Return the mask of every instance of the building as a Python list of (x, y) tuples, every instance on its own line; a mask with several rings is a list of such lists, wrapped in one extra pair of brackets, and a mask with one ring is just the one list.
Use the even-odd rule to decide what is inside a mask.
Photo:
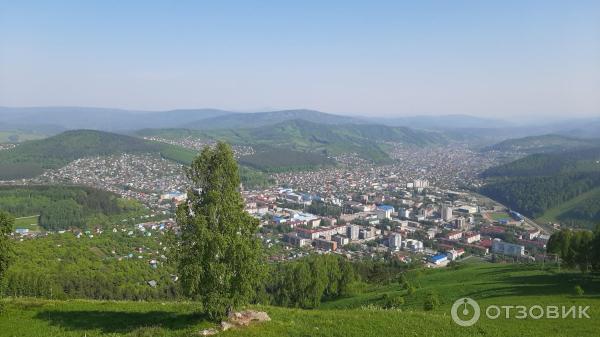
[(331, 241), (323, 238), (318, 238), (314, 240), (313, 241), (315, 248), (325, 250), (331, 251), (335, 251), (337, 248), (337, 244), (335, 241)]
[(453, 217), (453, 211), (452, 207), (445, 205), (443, 205), (442, 208), (441, 215), (443, 220), (446, 221), (450, 221)]
[(310, 244), (310, 240), (305, 238), (299, 237), (297, 233), (286, 233), (284, 236), (284, 241), (291, 245), (298, 247), (302, 247), (307, 245)]
[(455, 260), (459, 257), (463, 255), (465, 251), (464, 250), (463, 248), (460, 248), (456, 249), (452, 249), (447, 252), (447, 256), (450, 261), (454, 261)]
[(424, 188), (429, 187), (429, 183), (428, 180), (426, 180), (416, 179), (418, 180), (414, 180), (413, 185), (414, 188)]
[(349, 243), (349, 239), (346, 236), (338, 234), (336, 234), (331, 237), (332, 241), (334, 241), (336, 242), (338, 247), (346, 245)]
[(359, 238), (360, 227), (357, 225), (348, 225), (347, 227), (346, 236), (351, 240), (358, 240)]
[(463, 234), (462, 232), (458, 231), (452, 231), (447, 234), (446, 237), (449, 240), (454, 240), (456, 241), (461, 239)]
[(332, 227), (329, 227), (313, 229), (299, 228), (294, 229), (298, 235), (303, 238), (310, 239), (314, 240), (320, 237), (324, 237), (328, 239), (332, 236), (336, 234), (345, 234), (347, 226), (336, 226)]
[(418, 240), (412, 239), (407, 239), (401, 242), (404, 249), (414, 253), (418, 252), (422, 252), (424, 249), (423, 242)]
[(522, 245), (508, 243), (503, 241), (499, 239), (494, 239), (492, 243), (492, 253), (520, 257), (526, 255), (524, 250), (526, 248)]
[(463, 229), (465, 227), (466, 223), (464, 218), (460, 217), (456, 219), (455, 218), (454, 223), (455, 227), (459, 229)]
[(463, 236), (463, 240), (467, 243), (469, 244), (480, 241), (481, 237), (479, 233), (468, 233)]
[(527, 232), (525, 238), (528, 240), (533, 240), (539, 237), (541, 233), (539, 229), (532, 229)]
[(469, 214), (477, 213), (478, 212), (478, 208), (475, 206), (467, 205), (463, 205), (458, 208), (458, 211)]
[(437, 265), (440, 265), (448, 261), (448, 258), (446, 254), (438, 254), (436, 255), (435, 255), (430, 258), (430, 262)]
[(382, 205), (378, 207), (377, 208), (376, 212), (377, 214), (377, 218), (381, 220), (384, 219), (391, 219), (391, 215), (394, 211), (394, 207), (386, 205)]
[(402, 241), (401, 234), (397, 233), (392, 233), (388, 238), (388, 245), (391, 250), (396, 251), (400, 250), (400, 249), (402, 246)]

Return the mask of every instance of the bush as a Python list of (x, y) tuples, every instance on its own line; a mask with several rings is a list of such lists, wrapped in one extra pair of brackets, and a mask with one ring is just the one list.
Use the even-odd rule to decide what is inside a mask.
[(403, 297), (399, 296), (393, 296), (386, 294), (385, 293), (382, 297), (382, 307), (385, 309), (400, 309), (401, 307), (405, 302)]
[(584, 291), (582, 287), (580, 285), (576, 285), (574, 288), (574, 293), (575, 291), (576, 296), (582, 296), (584, 295)]
[(432, 292), (430, 292), (427, 296), (427, 297), (424, 303), (424, 309), (425, 311), (429, 311), (433, 310), (439, 306), (439, 299), (436, 293)]

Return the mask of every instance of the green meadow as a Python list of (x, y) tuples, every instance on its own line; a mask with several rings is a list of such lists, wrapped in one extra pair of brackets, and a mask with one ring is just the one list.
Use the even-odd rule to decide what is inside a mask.
[[(261, 323), (244, 329), (218, 333), (221, 336), (594, 336), (600, 329), (600, 275), (560, 270), (555, 266), (543, 265), (513, 265), (480, 263), (462, 266), (456, 269), (421, 270), (409, 273), (406, 277), (416, 290), (411, 294), (399, 284), (372, 287), (355, 296), (323, 303), (319, 309), (307, 310), (266, 306), (254, 306), (255, 309), (267, 311), (272, 318), (271, 322)], [(56, 301), (33, 299), (4, 299), (5, 311), (0, 317), (0, 336), (197, 336), (199, 331), (214, 325), (197, 312), (198, 304), (191, 302), (125, 302), (76, 300), (70, 301)], [(592, 318), (538, 319), (524, 319), (504, 318), (504, 310), (498, 319), (488, 319), (484, 313), (476, 324), (470, 327), (462, 327), (452, 322), (450, 309), (454, 301), (464, 296), (476, 299), (483, 311), (490, 305), (503, 306), (589, 306), (587, 313)], [(403, 297), (405, 301), (400, 309), (385, 310), (380, 308), (384, 294)], [(423, 307), (425, 300), (433, 291), (440, 302), (432, 311), (425, 311)], [(577, 284), (584, 289), (584, 295), (576, 295), (573, 288)]]
[(38, 231), (39, 229), (39, 215), (31, 215), (33, 216), (20, 217), (15, 219), (13, 227), (14, 229), (19, 228), (26, 228), (30, 230), (31, 231)]

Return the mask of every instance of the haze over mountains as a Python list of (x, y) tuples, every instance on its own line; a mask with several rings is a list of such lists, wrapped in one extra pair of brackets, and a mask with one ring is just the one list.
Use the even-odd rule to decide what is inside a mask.
[(380, 124), (390, 126), (403, 126), (419, 129), (442, 130), (489, 140), (490, 143), (504, 139), (552, 133), (580, 137), (595, 137), (600, 134), (600, 118), (572, 119), (559, 122), (544, 122), (524, 124), (517, 121), (508, 121), (464, 115), (414, 116), (384, 118), (363, 116), (348, 116), (304, 109), (244, 113), (213, 109), (183, 109), (163, 111), (144, 111), (103, 108), (75, 107), (0, 107), (0, 130), (20, 130), (41, 132), (50, 135), (66, 130), (81, 129), (91, 129), (118, 132), (123, 132), (151, 128), (179, 128), (203, 130), (250, 128), (272, 125), (291, 120), (303, 120), (320, 124), (338, 125), (343, 124)]

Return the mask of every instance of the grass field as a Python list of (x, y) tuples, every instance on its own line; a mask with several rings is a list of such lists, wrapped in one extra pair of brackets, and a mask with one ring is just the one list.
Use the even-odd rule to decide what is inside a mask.
[(510, 215), (508, 213), (504, 212), (494, 212), (492, 213), (488, 213), (488, 214), (491, 219), (496, 221), (505, 220), (511, 221), (512, 219)]
[[(374, 287), (360, 295), (323, 304), (319, 310), (306, 310), (271, 307), (256, 307), (268, 312), (272, 321), (241, 330), (222, 332), (218, 336), (546, 336), (597, 336), (600, 326), (600, 275), (583, 275), (577, 272), (560, 272), (552, 266), (542, 270), (540, 265), (471, 264), (457, 270), (441, 269), (411, 273), (407, 279), (418, 288), (413, 295), (409, 295), (398, 285)], [(213, 325), (195, 312), (196, 305), (192, 303), (105, 302), (95, 301), (54, 301), (14, 299), (4, 301), (6, 309), (0, 318), (0, 336), (195, 336), (198, 331)], [(494, 321), (483, 315), (474, 326), (466, 328), (455, 325), (450, 316), (450, 307), (455, 300), (464, 296), (474, 298), (482, 308), (493, 305), (589, 306), (590, 319), (506, 319), (502, 316)], [(366, 305), (377, 304), (385, 293), (404, 296), (406, 302), (401, 310), (380, 310)], [(424, 299), (430, 291), (438, 293), (440, 306), (430, 312), (422, 310)], [(584, 296), (575, 296), (572, 289), (577, 283), (586, 291)]]
[(597, 187), (565, 202), (556, 207), (546, 210), (543, 215), (537, 218), (535, 222), (542, 223), (554, 223), (559, 222), (558, 217), (562, 214), (567, 212), (585, 200), (589, 198), (600, 198), (600, 187)]
[(20, 228), (26, 228), (30, 230), (31, 231), (37, 231), (40, 229), (38, 223), (39, 219), (39, 215), (32, 215), (34, 216), (20, 217), (15, 219), (13, 229)]

